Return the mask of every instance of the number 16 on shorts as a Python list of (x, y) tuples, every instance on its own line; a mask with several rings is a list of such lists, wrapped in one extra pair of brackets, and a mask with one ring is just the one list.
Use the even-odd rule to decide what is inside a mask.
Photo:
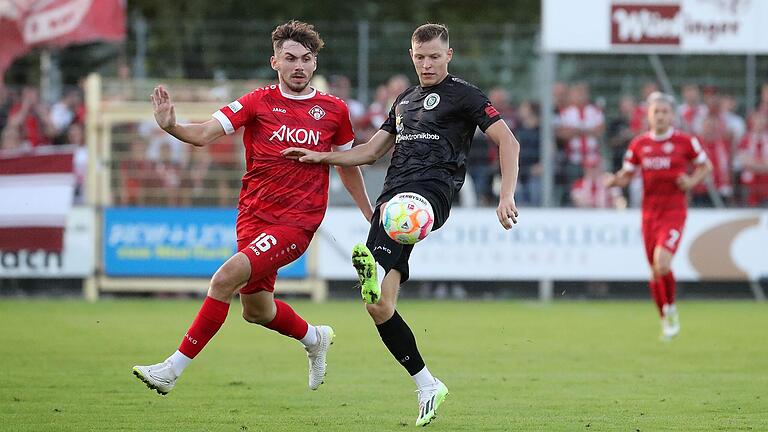
[(267, 252), (271, 247), (276, 245), (277, 241), (275, 237), (271, 235), (264, 233), (260, 233), (248, 246), (257, 256), (264, 252)]

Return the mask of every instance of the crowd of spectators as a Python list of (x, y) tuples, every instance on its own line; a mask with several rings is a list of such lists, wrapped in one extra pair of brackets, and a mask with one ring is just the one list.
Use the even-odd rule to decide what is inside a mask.
[[(654, 82), (644, 84), (639, 94), (624, 94), (619, 97), (617, 107), (607, 107), (601, 98), (593, 99), (586, 83), (557, 83), (553, 88), (554, 110), (553, 114), (557, 154), (555, 160), (555, 205), (593, 208), (639, 206), (642, 193), (642, 185), (638, 175), (626, 191), (606, 189), (603, 181), (606, 171), (615, 171), (621, 167), (623, 156), (632, 138), (648, 131), (646, 97), (659, 89)], [(713, 163), (714, 169), (710, 179), (691, 192), (691, 205), (700, 207), (727, 206), (768, 206), (768, 83), (762, 84), (758, 106), (739, 109), (737, 98), (712, 86), (701, 87), (693, 83), (682, 86), (675, 127), (696, 137)], [(541, 169), (539, 164), (525, 157), (527, 151), (538, 151), (538, 143), (528, 144), (525, 139), (528, 132), (520, 127), (529, 103), (524, 100), (515, 111), (516, 117), (509, 120), (521, 144), (521, 186), (524, 190), (517, 194), (527, 204), (536, 204), (541, 201), (524, 199), (528, 194), (527, 173)], [(535, 184), (539, 191), (531, 196), (540, 196), (540, 184)], [(747, 112), (746, 120), (739, 112)]]
[[(620, 168), (625, 150), (633, 137), (648, 130), (645, 98), (659, 87), (650, 81), (638, 93), (621, 95), (616, 106), (606, 106), (605, 99), (592, 97), (588, 83), (557, 83), (553, 87), (555, 142), (555, 205), (595, 208), (639, 206), (642, 184), (637, 178), (626, 191), (606, 189), (603, 180), (606, 173)], [(151, 118), (144, 122), (117, 126), (112, 148), (113, 200), (116, 205), (229, 206), (236, 201), (242, 169), (241, 150), (238, 137), (226, 137), (206, 148), (190, 148), (159, 129)], [(696, 136), (715, 166), (709, 187), (703, 185), (691, 192), (693, 206), (768, 206), (768, 82), (762, 86), (757, 107), (739, 107), (737, 98), (714, 87), (689, 83), (680, 89), (676, 128)], [(66, 88), (58, 102), (48, 104), (42, 101), (37, 88), (28, 86), (13, 90), (0, 85), (0, 150), (21, 151), (45, 145), (71, 145), (75, 150), (78, 195), (81, 200), (87, 161), (84, 136), (85, 109), (81, 87)], [(506, 88), (486, 88), (486, 93), (521, 144), (519, 181), (516, 198), (520, 206), (542, 205), (542, 178), (540, 120), (541, 114), (538, 102), (533, 100), (514, 101)], [(374, 89), (372, 102), (366, 105), (353, 98), (350, 78), (334, 74), (322, 83), (329, 92), (346, 100), (358, 142), (364, 142), (376, 132), (384, 121), (395, 98), (412, 84), (406, 75), (396, 75)], [(500, 187), (498, 149), (478, 130), (467, 158), (467, 183), (459, 199), (462, 205), (495, 205)], [(224, 80), (208, 90), (206, 100), (230, 97)], [(369, 169), (386, 169), (386, 159)]]

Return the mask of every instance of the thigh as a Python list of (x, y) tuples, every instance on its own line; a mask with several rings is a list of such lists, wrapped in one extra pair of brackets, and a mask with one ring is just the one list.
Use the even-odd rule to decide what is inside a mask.
[(649, 265), (653, 266), (654, 256), (654, 252), (657, 242), (657, 236), (655, 219), (649, 216), (644, 215), (642, 221), (642, 235), (646, 257)]
[(685, 215), (671, 214), (664, 217), (663, 221), (659, 221), (658, 228), (657, 245), (667, 250), (672, 254), (676, 253), (682, 237), (686, 216)]

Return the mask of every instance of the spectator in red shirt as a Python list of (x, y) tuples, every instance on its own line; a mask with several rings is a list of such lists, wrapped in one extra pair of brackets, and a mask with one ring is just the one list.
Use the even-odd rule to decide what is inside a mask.
[(768, 118), (764, 113), (756, 112), (751, 116), (751, 129), (743, 138), (739, 146), (737, 160), (742, 169), (740, 179), (746, 190), (746, 204), (750, 206), (761, 206), (768, 205)]
[(584, 176), (576, 180), (573, 184), (570, 192), (571, 198), (575, 207), (584, 208), (626, 208), (626, 201), (623, 197), (620, 188), (607, 186), (606, 183), (609, 176), (603, 169), (602, 162), (599, 157), (589, 157), (584, 164)]
[(159, 151), (159, 158), (154, 164), (154, 172), (155, 178), (158, 182), (159, 188), (154, 194), (161, 204), (172, 206), (179, 206), (183, 204), (182, 193), (182, 168), (180, 164), (173, 159), (173, 152), (170, 144), (166, 142), (161, 144)]
[(68, 129), (72, 124), (83, 124), (83, 120), (81, 117), (83, 104), (79, 89), (74, 88), (67, 91), (61, 99), (51, 107), (49, 118), (54, 131), (57, 143), (65, 143)]
[(19, 127), (22, 139), (27, 142), (30, 147), (34, 147), (51, 144), (51, 138), (54, 134), (54, 128), (49, 119), (49, 115), (47, 107), (40, 99), (38, 90), (34, 87), (25, 87), (22, 91), (21, 101), (13, 106), (10, 111), (7, 127)]
[[(713, 166), (712, 177), (714, 187), (721, 199), (725, 202), (730, 202), (733, 197), (733, 189), (731, 179), (732, 172), (731, 165), (730, 143), (726, 135), (722, 132), (720, 117), (711, 115), (704, 118), (701, 123), (701, 132), (698, 137), (703, 150), (704, 150)], [(713, 205), (709, 196), (705, 183), (701, 183), (693, 189), (692, 195), (694, 204), (704, 206)]]
[(705, 107), (701, 102), (699, 86), (695, 84), (687, 84), (682, 87), (682, 94), (683, 102), (677, 109), (678, 123), (680, 130), (690, 134), (694, 134), (694, 122), (696, 118), (706, 111)]
[(761, 96), (760, 101), (755, 111), (759, 112), (766, 118), (768, 118), (768, 82), (764, 82), (761, 87)]
[(595, 105), (590, 103), (589, 86), (585, 83), (580, 83), (572, 86), (570, 90), (571, 105), (560, 114), (560, 124), (557, 133), (560, 138), (567, 140), (566, 149), (567, 158), (564, 172), (567, 186), (583, 175), (584, 163), (588, 158), (599, 157), (600, 140), (605, 128), (604, 116), (602, 110)]
[(119, 201), (122, 206), (139, 206), (147, 204), (147, 196), (146, 191), (147, 187), (152, 186), (152, 180), (154, 176), (153, 163), (146, 158), (147, 142), (139, 136), (136, 136), (130, 144), (129, 157), (119, 163), (119, 172), (121, 187), (121, 192), (119, 196)]

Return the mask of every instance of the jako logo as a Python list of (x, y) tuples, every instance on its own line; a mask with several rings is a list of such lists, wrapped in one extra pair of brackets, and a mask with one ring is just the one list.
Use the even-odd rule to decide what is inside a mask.
[(318, 145), (320, 135), (320, 131), (309, 130), (305, 129), (295, 129), (283, 125), (277, 130), (272, 132), (272, 134), (269, 140), (277, 139), (281, 141), (293, 143)]
[(187, 333), (186, 332), (185, 337), (188, 341), (194, 345), (195, 345), (199, 342), (197, 340), (193, 338)]

